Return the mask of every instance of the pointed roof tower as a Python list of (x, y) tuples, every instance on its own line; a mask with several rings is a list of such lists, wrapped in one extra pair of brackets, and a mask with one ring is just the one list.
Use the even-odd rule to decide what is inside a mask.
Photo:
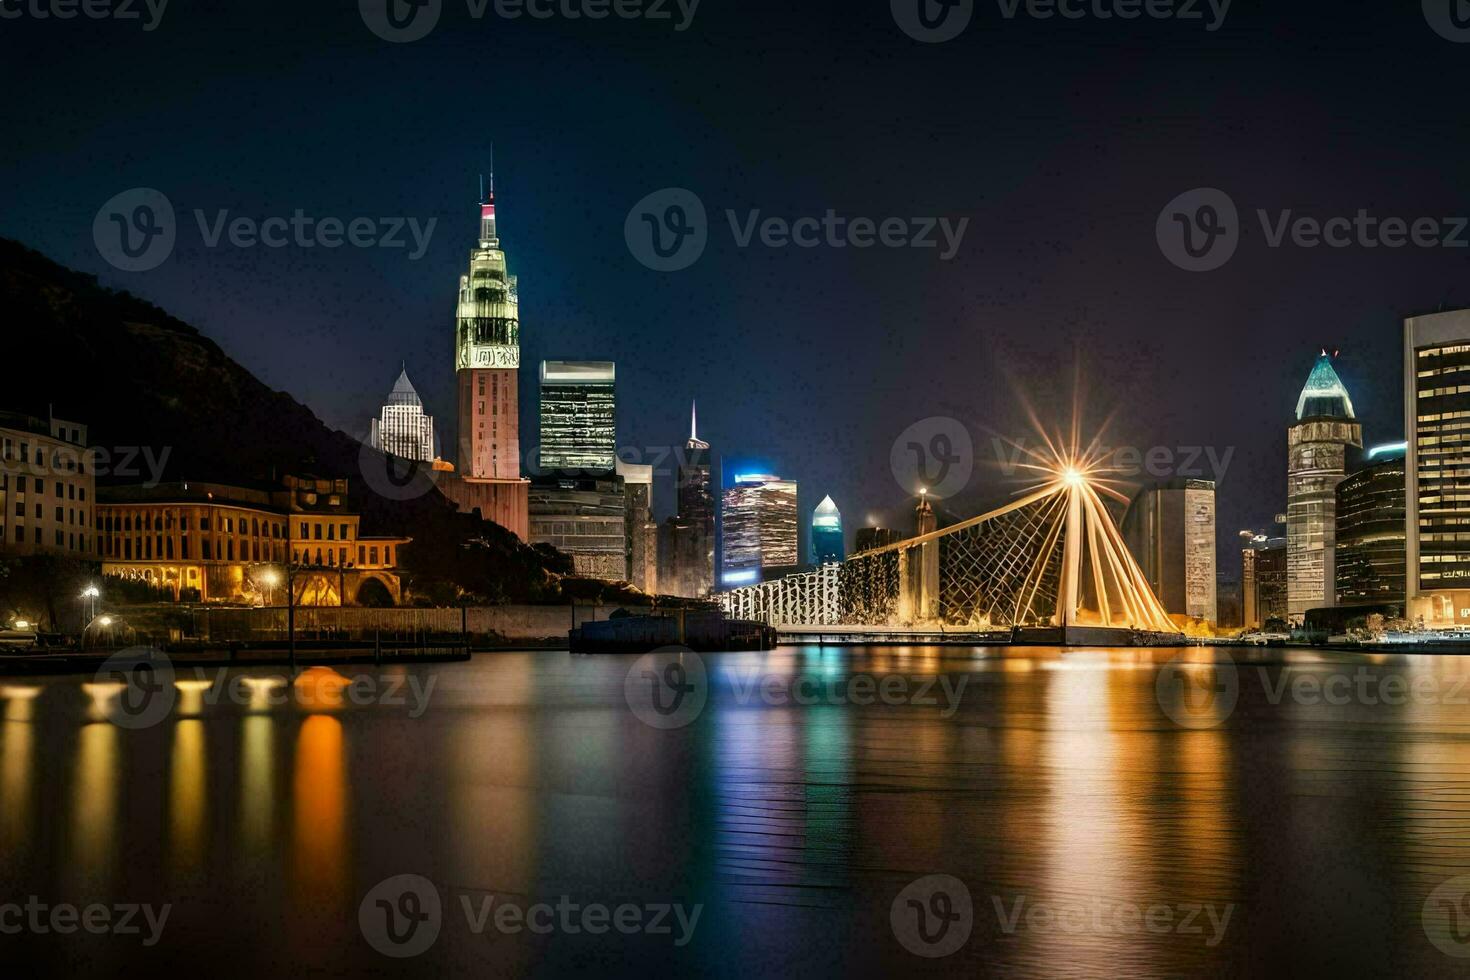
[(422, 405), (421, 400), (406, 373), (406, 365), (402, 365), (400, 374), (391, 391), (388, 398), (388, 404), (405, 404)]
[(1332, 365), (1332, 355), (1323, 350), (1316, 362), (1300, 394), (1296, 411), (1298, 421), (1311, 417), (1355, 419), (1355, 413), (1349, 394)]
[(697, 402), (692, 402), (691, 413), (691, 434), (685, 448), (694, 449), (710, 449), (709, 443), (700, 440), (697, 434)]

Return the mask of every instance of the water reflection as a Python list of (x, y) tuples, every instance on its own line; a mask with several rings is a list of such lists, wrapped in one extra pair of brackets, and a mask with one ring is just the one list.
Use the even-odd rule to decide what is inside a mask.
[(119, 782), (118, 730), (108, 722), (90, 722), (82, 727), (78, 737), (77, 759), (72, 790), (71, 852), (68, 867), (81, 878), (104, 883), (110, 877), (114, 866)]
[(330, 910), (345, 906), (345, 867), (347, 782), (342, 722), (328, 715), (312, 715), (302, 722), (297, 739), (293, 786), (293, 880), (301, 900)]
[(31, 829), (30, 823), (34, 805), (32, 782), (35, 750), (35, 730), (32, 722), (37, 698), (42, 688), (31, 686), (8, 685), (0, 687), (0, 696), (5, 702), (3, 723), (0, 727), (0, 846), (7, 851), (16, 850), (29, 840)]
[(259, 715), (249, 715), (242, 720), (241, 750), (240, 839), (242, 854), (248, 857), (259, 857), (268, 852), (274, 838), (275, 782), (275, 724), (272, 719)]
[(207, 784), (204, 722), (196, 719), (179, 720), (174, 726), (172, 750), (169, 803), (169, 853), (171, 866), (177, 874), (191, 874), (199, 869), (206, 850), (205, 832), (206, 828)]

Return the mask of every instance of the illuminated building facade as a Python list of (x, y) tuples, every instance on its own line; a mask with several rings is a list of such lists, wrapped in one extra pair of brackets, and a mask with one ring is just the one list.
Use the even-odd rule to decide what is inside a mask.
[(1345, 476), (1347, 447), (1362, 447), (1362, 427), (1356, 420), (1351, 399), (1333, 367), (1331, 356), (1324, 351), (1316, 362), (1298, 399), (1295, 424), (1288, 429), (1288, 505), (1287, 510), (1288, 612), (1290, 622), (1300, 623), (1309, 609), (1333, 605), (1335, 598), (1335, 568), (1336, 488)]
[(590, 474), (611, 473), (616, 465), (616, 429), (615, 364), (603, 361), (542, 361), (540, 371), (540, 440), (539, 467), (541, 472), (572, 471)]
[(826, 496), (814, 511), (811, 524), (810, 560), (814, 566), (841, 562), (845, 556), (845, 545), (840, 511), (830, 497)]
[(508, 273), (507, 261), (497, 233), (493, 175), (488, 193), (481, 195), (479, 241), (470, 258), (469, 272), (460, 278), (455, 325), (455, 361), (458, 391), (458, 474), (438, 480), (439, 489), (465, 511), (479, 510), (483, 518), (496, 522), (528, 541), (528, 483), (521, 478), (518, 402), (518, 379), (520, 364), (520, 334), (517, 279)]
[(1427, 625), (1470, 624), (1470, 309), (1406, 319), (1404, 335), (1404, 392), (1406, 437), (1406, 583), (1409, 619), (1422, 619)]
[(433, 418), (424, 412), (422, 402), (407, 375), (405, 365), (381, 410), (379, 418), (372, 420), (368, 443), (375, 449), (402, 459), (431, 462), (436, 459)]
[(1127, 509), (1121, 528), (1124, 539), (1153, 591), (1170, 615), (1218, 622), (1216, 559), (1215, 485), (1211, 480), (1179, 479), (1138, 490)]
[(792, 568), (800, 564), (796, 482), (765, 474), (743, 474), (736, 477), (735, 485), (725, 490), (722, 513), (722, 536), (723, 558), (721, 584), (727, 587), (753, 584), (775, 571)]
[(532, 544), (547, 544), (571, 557), (576, 576), (617, 581), (627, 580), (626, 504), (622, 479), (610, 473), (603, 476), (565, 474), (539, 477), (530, 482), (530, 540)]
[(1243, 625), (1248, 628), (1259, 627), (1271, 619), (1288, 620), (1287, 583), (1287, 540), (1281, 537), (1269, 538), (1262, 534), (1250, 536), (1242, 550), (1242, 609)]
[(1402, 602), (1405, 597), (1406, 542), (1405, 501), (1405, 444), (1395, 444), (1373, 448), (1364, 464), (1340, 483), (1336, 491), (1336, 600), (1339, 606), (1386, 602)]
[(88, 454), (86, 426), (52, 417), (44, 420), (20, 414), (0, 413), (0, 556), (11, 557), (51, 554), (87, 559), (97, 557), (97, 543), (91, 520), (96, 499), (92, 457)]
[(298, 606), (387, 605), (401, 601), (401, 581), (396, 569), (400, 551), (409, 538), (362, 536), (359, 532), (360, 517), (347, 506), (347, 481), (287, 477), (281, 488), (263, 489), (193, 482), (104, 488), (96, 509), (96, 527), (104, 574), (141, 582), (172, 592), (175, 601), (263, 605), (285, 603), (287, 577), (292, 581)]
[(649, 464), (633, 464), (617, 460), (616, 472), (623, 482), (625, 498), (625, 531), (627, 562), (626, 580), (646, 593), (656, 594), (658, 588), (657, 563), (658, 526), (653, 520), (651, 511), (652, 501), (653, 466)]
[(691, 406), (691, 432), (677, 469), (676, 495), (678, 512), (660, 527), (658, 537), (658, 585), (661, 593), (680, 597), (699, 598), (708, 595), (714, 587), (715, 545), (715, 505), (712, 484), (711, 445), (699, 438), (697, 430), (697, 406)]

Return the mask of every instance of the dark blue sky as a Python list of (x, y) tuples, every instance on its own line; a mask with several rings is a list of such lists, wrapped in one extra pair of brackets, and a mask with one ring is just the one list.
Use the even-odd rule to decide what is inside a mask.
[[(476, 176), (496, 142), (501, 236), (521, 285), (524, 429), (534, 431), (535, 364), (544, 357), (618, 361), (621, 442), (633, 447), (682, 442), (691, 397), (700, 397), (701, 433), (718, 451), (762, 456), (801, 482), (804, 511), (830, 492), (851, 526), (905, 504), (888, 462), (895, 436), (929, 415), (961, 419), (990, 458), (989, 432), (1028, 435), (1014, 387), (1026, 388), (1042, 417), (1063, 425), (1071, 413), (1072, 367), (1080, 358), (1092, 423), (1113, 412), (1110, 444), (1235, 449), (1218, 498), (1223, 554), (1240, 526), (1264, 526), (1285, 504), (1285, 426), (1318, 347), (1341, 347), (1340, 370), (1373, 442), (1401, 437), (1399, 322), (1403, 314), (1470, 304), (1469, 249), (1269, 248), (1254, 212), (1442, 218), (1470, 213), (1464, 179), (1470, 132), (1461, 97), (1470, 48), (1435, 34), (1416, 4), (1236, 3), (1220, 31), (1177, 20), (1007, 20), (982, 0), (966, 33), (944, 44), (920, 45), (897, 28), (886, 0), (703, 0), (688, 31), (666, 22), (471, 19), (462, 0), (447, 0), (438, 28), (414, 44), (387, 44), (366, 29), (355, 2), (172, 3), (151, 33), (134, 21), (0, 19), (2, 233), (149, 299), (202, 329), (267, 383), (292, 393), (333, 426), (360, 433), (393, 382), (401, 359), (449, 438), (455, 398), (450, 344), (454, 291), (476, 232)], [(736, 247), (724, 210), (797, 218), (831, 209), (849, 217), (968, 217), (968, 234), (953, 262), (926, 250)], [(426, 254), (410, 262), (403, 250), (204, 247), (191, 213), (438, 219)], [(624, 218), (636, 200), (668, 185), (693, 189), (711, 213), (710, 248), (692, 269), (660, 275), (636, 263), (623, 241)], [(1155, 242), (1155, 218), (1175, 195), (1200, 186), (1225, 189), (1243, 214), (1240, 251), (1222, 270), (1198, 275), (1170, 265)], [(140, 185), (164, 191), (180, 215), (178, 247), (157, 270), (125, 274), (105, 264), (92, 241), (92, 218), (112, 195)], [(950, 509), (964, 516), (1015, 488), (984, 465)]]

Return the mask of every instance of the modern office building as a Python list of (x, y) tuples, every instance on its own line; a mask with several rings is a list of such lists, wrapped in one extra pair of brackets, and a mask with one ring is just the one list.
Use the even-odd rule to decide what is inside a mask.
[(697, 428), (697, 406), (692, 406), (690, 436), (684, 447), (676, 472), (676, 496), (678, 512), (660, 527), (658, 538), (658, 584), (660, 593), (682, 597), (697, 598), (707, 596), (714, 587), (715, 545), (715, 506), (713, 490), (710, 444), (699, 438)]
[(651, 511), (652, 501), (653, 468), (652, 464), (632, 464), (617, 459), (615, 472), (623, 480), (625, 497), (625, 529), (627, 564), (626, 580), (645, 593), (656, 594), (658, 589), (658, 525), (654, 522)]
[(817, 566), (842, 562), (845, 555), (845, 546), (841, 515), (830, 496), (826, 496), (814, 511), (811, 520), (810, 562)]
[(540, 371), (540, 438), (539, 469), (541, 473), (572, 472), (599, 475), (613, 472), (617, 461), (616, 429), (615, 366), (611, 361), (542, 361)]
[(796, 482), (768, 474), (741, 474), (736, 476), (734, 485), (724, 491), (722, 514), (722, 562), (721, 585), (726, 588), (756, 583), (775, 573), (793, 568), (800, 563)]
[(902, 534), (895, 529), (872, 526), (861, 528), (856, 531), (854, 554), (883, 547), (897, 543), (903, 538)]
[(91, 517), (96, 499), (92, 457), (88, 453), (87, 426), (53, 417), (41, 419), (18, 413), (0, 413), (0, 556), (13, 557), (47, 554), (94, 559), (98, 553)]
[(175, 601), (284, 606), (289, 578), (300, 606), (391, 605), (401, 601), (401, 583), (397, 568), (401, 549), (410, 538), (360, 535), (360, 516), (348, 503), (348, 481), (287, 476), (279, 487), (246, 487), (197, 482), (103, 488), (96, 509), (96, 533), (100, 543), (103, 574), (140, 582), (171, 592)]
[(1408, 318), (1404, 328), (1404, 407), (1407, 444), (1405, 474), (1406, 550), (1406, 582), (1408, 617), (1431, 625), (1470, 624), (1470, 309)]
[(1256, 628), (1273, 619), (1288, 620), (1287, 557), (1287, 538), (1242, 532), (1245, 542), (1242, 552), (1242, 611), (1243, 625), (1247, 628)]
[(1352, 402), (1332, 364), (1332, 356), (1324, 351), (1316, 362), (1298, 399), (1295, 423), (1288, 429), (1288, 503), (1287, 514), (1288, 608), (1290, 622), (1300, 623), (1309, 609), (1333, 605), (1335, 598), (1335, 528), (1336, 488), (1346, 474), (1346, 448), (1362, 446), (1362, 426), (1356, 420)]
[(1170, 615), (1218, 622), (1216, 548), (1215, 483), (1206, 480), (1178, 479), (1140, 489), (1129, 504), (1121, 528), (1124, 540), (1154, 592)]
[(520, 364), (520, 333), (517, 278), (508, 273), (507, 261), (497, 234), (493, 174), (488, 192), (481, 195), (479, 242), (471, 254), (468, 274), (460, 277), (455, 322), (455, 365), (457, 377), (458, 473), (437, 479), (439, 489), (465, 512), (478, 510), (483, 518), (496, 522), (527, 541), (529, 533), (528, 482), (522, 478), (519, 435), (518, 380)]
[(378, 417), (372, 421), (369, 436), (369, 445), (384, 453), (408, 460), (431, 462), (436, 459), (433, 417), (424, 412), (423, 404), (407, 375), (405, 365)]
[(614, 474), (594, 476), (567, 473), (542, 476), (531, 481), (529, 502), (530, 540), (531, 544), (549, 544), (572, 558), (575, 575), (613, 581), (627, 580), (626, 505), (623, 480)]
[(1405, 600), (1406, 541), (1405, 504), (1405, 443), (1373, 447), (1363, 464), (1336, 487), (1336, 603), (1344, 606)]

